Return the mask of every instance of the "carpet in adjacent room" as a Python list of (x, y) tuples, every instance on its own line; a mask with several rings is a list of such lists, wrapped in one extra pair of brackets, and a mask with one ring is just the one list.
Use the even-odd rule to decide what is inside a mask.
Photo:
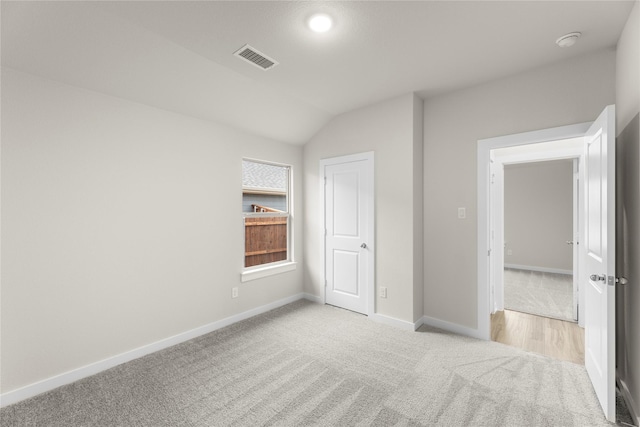
[(504, 273), (504, 304), (506, 309), (547, 317), (570, 321), (574, 321), (573, 308), (573, 279), (571, 275), (505, 268)]

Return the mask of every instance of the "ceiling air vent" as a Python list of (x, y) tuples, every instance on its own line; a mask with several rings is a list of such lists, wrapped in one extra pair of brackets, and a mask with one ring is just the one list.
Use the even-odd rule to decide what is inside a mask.
[(234, 55), (239, 57), (256, 66), (264, 70), (268, 70), (278, 64), (278, 62), (268, 57), (247, 44), (234, 53)]

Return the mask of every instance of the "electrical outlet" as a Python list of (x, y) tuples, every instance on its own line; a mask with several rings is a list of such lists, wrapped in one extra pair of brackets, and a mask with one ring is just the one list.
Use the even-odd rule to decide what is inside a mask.
[(387, 298), (387, 288), (385, 287), (380, 287), (380, 297), (383, 298)]
[(507, 250), (507, 255), (512, 255), (512, 250), (510, 249)]
[(232, 290), (232, 298), (237, 298), (238, 296), (238, 287), (233, 287)]

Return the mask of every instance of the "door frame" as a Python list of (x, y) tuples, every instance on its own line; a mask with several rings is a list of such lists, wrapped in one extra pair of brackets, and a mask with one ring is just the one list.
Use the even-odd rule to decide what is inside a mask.
[(375, 240), (375, 185), (374, 151), (366, 152), (343, 156), (321, 159), (319, 163), (319, 174), (321, 218), (321, 222), (318, 229), (322, 243), (322, 279), (324, 283), (324, 291), (322, 294), (322, 304), (326, 304), (326, 298), (327, 282), (326, 269), (327, 265), (326, 258), (326, 168), (328, 166), (362, 161), (366, 162), (366, 172), (369, 180), (370, 193), (362, 195), (368, 199), (368, 206), (373, 207), (368, 212), (368, 227), (367, 232), (369, 237), (367, 242), (368, 252), (370, 257), (367, 269), (368, 282), (367, 285), (367, 311), (366, 315), (371, 316), (375, 313), (375, 251), (376, 247)]
[(491, 259), (490, 220), (490, 154), (493, 149), (510, 147), (583, 137), (593, 122), (577, 124), (486, 139), (478, 140), (477, 151), (477, 207), (478, 211), (477, 226), (478, 233), (477, 246), (477, 274), (478, 278), (477, 305), (477, 337), (490, 341), (491, 333), (490, 312), (491, 314), (490, 266)]
[[(584, 194), (581, 194), (582, 183), (585, 181), (580, 179), (580, 175), (584, 170), (584, 157), (573, 160), (573, 221), (572, 225), (573, 265), (573, 300), (574, 318), (580, 326), (584, 328), (584, 301), (580, 302), (580, 295), (585, 295), (580, 290), (579, 272), (580, 264), (580, 248), (579, 244), (581, 239), (580, 230), (583, 221), (582, 208), (582, 203), (584, 203)], [(580, 305), (583, 308), (581, 313)]]
[[(490, 195), (490, 215), (492, 246), (490, 261), (491, 268), (490, 272), (496, 273), (489, 283), (492, 301), (491, 306), (491, 315), (496, 311), (504, 310), (504, 286), (503, 273), (505, 265), (504, 258), (504, 165), (523, 164), (559, 160), (572, 160), (572, 220), (571, 238), (573, 242), (579, 242), (579, 227), (581, 223), (582, 209), (578, 206), (579, 200), (583, 200), (578, 185), (578, 173), (584, 169), (584, 146), (583, 137), (570, 139), (549, 141), (550, 143), (559, 142), (565, 142), (564, 146), (554, 147), (533, 147), (522, 152), (505, 154), (496, 152), (494, 148), (490, 151), (492, 172), (491, 174), (492, 184)], [(579, 275), (580, 261), (578, 244), (572, 244), (572, 278), (573, 284), (572, 311), (574, 320), (579, 320), (580, 326), (584, 327), (584, 302), (578, 301), (579, 289)], [(578, 309), (582, 312), (578, 316)]]

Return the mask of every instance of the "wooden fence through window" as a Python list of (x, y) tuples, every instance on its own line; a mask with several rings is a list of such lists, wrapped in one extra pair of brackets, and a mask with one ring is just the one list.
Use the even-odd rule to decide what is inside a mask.
[(287, 217), (245, 217), (245, 267), (249, 267), (279, 261), (287, 260)]

